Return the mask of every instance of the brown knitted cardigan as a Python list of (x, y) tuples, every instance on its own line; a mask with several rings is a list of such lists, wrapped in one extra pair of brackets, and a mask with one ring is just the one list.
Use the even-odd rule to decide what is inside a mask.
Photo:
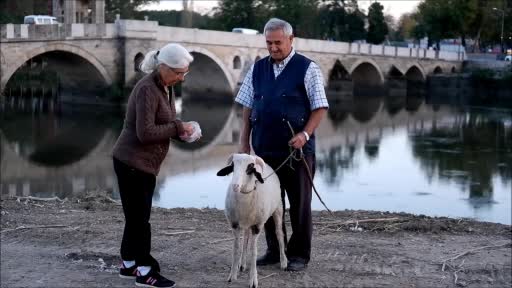
[(123, 129), (113, 149), (113, 157), (130, 166), (151, 174), (157, 175), (161, 165), (169, 150), (170, 138), (177, 138), (183, 130), (182, 122), (176, 118), (176, 113), (173, 94), (168, 95), (167, 89), (161, 83), (159, 72), (155, 71), (147, 75), (138, 82), (129, 97), (126, 112)]

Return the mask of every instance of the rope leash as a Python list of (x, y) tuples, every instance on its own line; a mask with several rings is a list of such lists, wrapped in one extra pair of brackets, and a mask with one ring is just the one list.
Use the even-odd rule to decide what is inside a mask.
[[(298, 149), (294, 149), (290, 147), (291, 152), (285, 160), (270, 174), (263, 178), (265, 180), (274, 174), (280, 169), (281, 169), (288, 160), (290, 160), (290, 168), (293, 169), (292, 164), (292, 159), (298, 161), (302, 160), (302, 161), (306, 168), (308, 175), (310, 181), (313, 189), (319, 200), (333, 218), (335, 217), (333, 213), (327, 206), (319, 194), (313, 181), (313, 177), (307, 161), (305, 160), (302, 148)], [(292, 137), (296, 135), (289, 121), (286, 121), (289, 127), (292, 134)], [(257, 185), (258, 180), (255, 180), (254, 188), (246, 193), (249, 193), (255, 190)], [(295, 155), (298, 151), (300, 153), (299, 158)]]
[[(312, 185), (312, 187), (315, 193), (322, 204), (330, 214), (333, 217), (335, 217), (331, 210), (328, 208), (319, 194), (313, 181), (313, 177), (310, 169), (308, 164), (305, 159), (302, 150), (302, 148), (298, 149), (296, 149), (291, 153), (289, 157), (295, 154), (294, 152), (298, 150), (300, 151), (300, 158), (294, 160), (302, 160), (307, 170), (309, 179)], [(289, 127), (292, 134), (292, 137), (296, 135), (289, 121), (288, 120), (287, 123)]]

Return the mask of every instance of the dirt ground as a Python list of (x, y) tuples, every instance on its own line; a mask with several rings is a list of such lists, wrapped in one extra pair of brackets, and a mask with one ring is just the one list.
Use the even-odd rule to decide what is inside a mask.
[[(314, 224), (312, 259), (306, 271), (296, 273), (280, 271), (278, 265), (258, 268), (260, 287), (512, 287), (511, 226), (460, 219), (436, 218), (393, 213), (361, 211), (338, 211), (334, 218), (325, 212), (315, 212), (313, 216)], [(1, 199), (1, 287), (134, 287), (134, 281), (119, 278), (117, 274), (120, 261), (118, 253), (124, 223), (121, 207), (104, 196), (90, 196), (79, 199), (68, 199), (64, 202), (23, 199)], [(212, 209), (165, 209), (155, 208), (152, 214), (152, 254), (160, 262), (162, 273), (177, 282), (177, 287), (248, 287), (248, 272), (239, 273), (239, 279), (231, 284), (227, 282), (231, 261), (232, 235), (222, 210)], [(264, 237), (259, 238), (259, 251), (264, 252)]]

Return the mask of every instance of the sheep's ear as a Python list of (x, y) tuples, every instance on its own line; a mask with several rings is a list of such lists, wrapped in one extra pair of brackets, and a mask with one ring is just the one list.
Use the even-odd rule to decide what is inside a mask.
[(255, 156), (255, 161), (256, 165), (260, 168), (258, 172), (263, 173), (264, 171), (265, 163), (263, 159), (257, 156)]
[(234, 164), (232, 163), (228, 166), (223, 168), (217, 172), (217, 176), (224, 176), (228, 175), (233, 172), (234, 166)]
[(263, 178), (262, 177), (261, 173), (260, 173), (256, 171), (254, 171), (254, 174), (258, 181), (263, 184), (264, 182)]

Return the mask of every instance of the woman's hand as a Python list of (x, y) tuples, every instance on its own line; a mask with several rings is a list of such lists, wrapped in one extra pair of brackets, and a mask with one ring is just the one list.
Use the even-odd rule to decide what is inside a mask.
[(193, 134), (194, 130), (194, 128), (192, 124), (188, 122), (182, 122), (183, 127), (183, 131), (182, 132), (179, 136), (183, 139), (184, 138), (188, 138)]
[(201, 130), (201, 129), (198, 122), (193, 121), (189, 121), (191, 122), (183, 122), (183, 132), (180, 136), (180, 139), (188, 143), (195, 142), (200, 139), (202, 135)]

